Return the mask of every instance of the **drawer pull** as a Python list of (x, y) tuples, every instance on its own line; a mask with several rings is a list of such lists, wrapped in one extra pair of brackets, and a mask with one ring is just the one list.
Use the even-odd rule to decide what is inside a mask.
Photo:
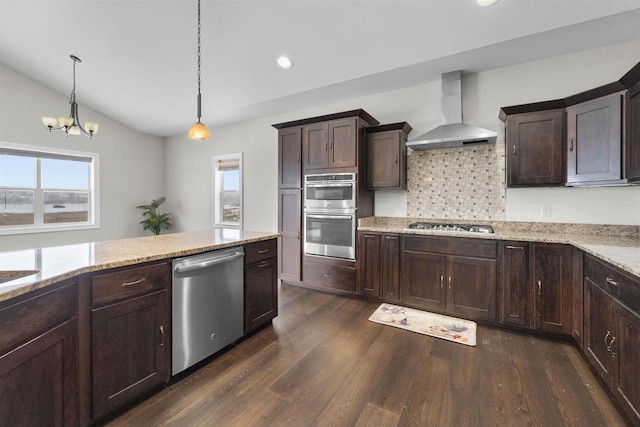
[(538, 295), (541, 295), (541, 280), (538, 280)]
[(258, 254), (264, 254), (270, 251), (268, 250), (270, 249), (266, 249), (264, 250), (260, 250), (259, 249)]
[(124, 288), (136, 285), (142, 283), (146, 281), (145, 277), (143, 277), (139, 279), (134, 281), (126, 282), (122, 283), (122, 285), (120, 285)]
[(608, 277), (605, 278), (607, 279), (605, 279), (607, 283), (612, 285), (614, 286), (618, 286), (618, 282)]
[(398, 236), (385, 236), (385, 239), (390, 240), (398, 240)]
[(513, 155), (516, 155), (516, 147), (517, 146), (513, 145)]
[(164, 346), (164, 326), (161, 325), (159, 329), (160, 329), (161, 340), (160, 345), (160, 346)]
[(608, 330), (607, 333), (604, 339), (604, 341), (607, 351), (610, 352), (610, 347), (608, 343), (607, 344), (607, 340), (611, 334), (610, 330), (609, 332)]
[(323, 273), (324, 277), (329, 277), (333, 275), (327, 273)]
[(517, 246), (507, 245), (506, 248), (509, 249), (513, 249), (524, 250), (524, 247), (522, 246)]
[(266, 262), (261, 262), (263, 263), (259, 264), (258, 268), (264, 268), (268, 266), (269, 266), (269, 262), (265, 261)]

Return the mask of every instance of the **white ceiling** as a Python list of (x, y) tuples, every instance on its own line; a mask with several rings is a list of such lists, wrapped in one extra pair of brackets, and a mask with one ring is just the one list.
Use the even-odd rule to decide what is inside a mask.
[[(478, 7), (475, 0), (202, 0), (202, 74), (203, 122), (212, 127), (438, 80), (442, 72), (457, 70), (473, 72), (640, 38), (640, 0), (503, 0), (488, 8)], [(77, 100), (141, 132), (162, 136), (184, 134), (196, 118), (196, 0), (0, 0), (0, 62), (68, 96), (72, 86), (72, 63), (68, 54), (75, 54), (83, 60), (77, 67)], [(274, 60), (283, 53), (294, 59), (294, 68), (287, 71), (278, 68)], [(42, 115), (62, 113), (43, 111)]]

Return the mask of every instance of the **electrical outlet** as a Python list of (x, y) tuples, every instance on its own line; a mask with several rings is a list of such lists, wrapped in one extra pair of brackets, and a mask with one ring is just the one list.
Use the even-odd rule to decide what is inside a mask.
[(544, 206), (541, 206), (541, 217), (544, 218), (550, 218), (551, 216), (551, 206), (546, 205), (542, 205)]

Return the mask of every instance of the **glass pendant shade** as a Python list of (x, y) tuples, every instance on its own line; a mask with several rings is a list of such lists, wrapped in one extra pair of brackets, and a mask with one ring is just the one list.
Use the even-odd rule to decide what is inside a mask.
[(62, 127), (69, 127), (73, 124), (73, 120), (71, 117), (65, 116), (61, 116), (59, 118), (58, 116), (58, 121)]
[(56, 118), (48, 116), (43, 116), (41, 119), (44, 125), (51, 129), (52, 128), (56, 127), (58, 125), (58, 121)]
[(200, 122), (196, 122), (190, 129), (188, 134), (188, 138), (202, 141), (209, 140), (210, 136), (210, 133), (206, 125), (205, 125)]
[(69, 128), (68, 133), (71, 135), (79, 135), (81, 134), (80, 129), (77, 125), (74, 125)]
[(85, 122), (84, 126), (87, 131), (92, 134), (94, 134), (98, 132), (99, 128), (99, 124), (94, 122)]

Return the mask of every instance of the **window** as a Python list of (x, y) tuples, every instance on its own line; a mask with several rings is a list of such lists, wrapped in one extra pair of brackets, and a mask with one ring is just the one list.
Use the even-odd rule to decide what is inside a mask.
[(214, 226), (219, 227), (225, 227), (242, 228), (242, 153), (224, 156), (213, 157), (214, 183)]
[(11, 234), (84, 228), (94, 228), (98, 226), (97, 215), (97, 198), (98, 154), (77, 152), (6, 143), (0, 143), (0, 234)]

